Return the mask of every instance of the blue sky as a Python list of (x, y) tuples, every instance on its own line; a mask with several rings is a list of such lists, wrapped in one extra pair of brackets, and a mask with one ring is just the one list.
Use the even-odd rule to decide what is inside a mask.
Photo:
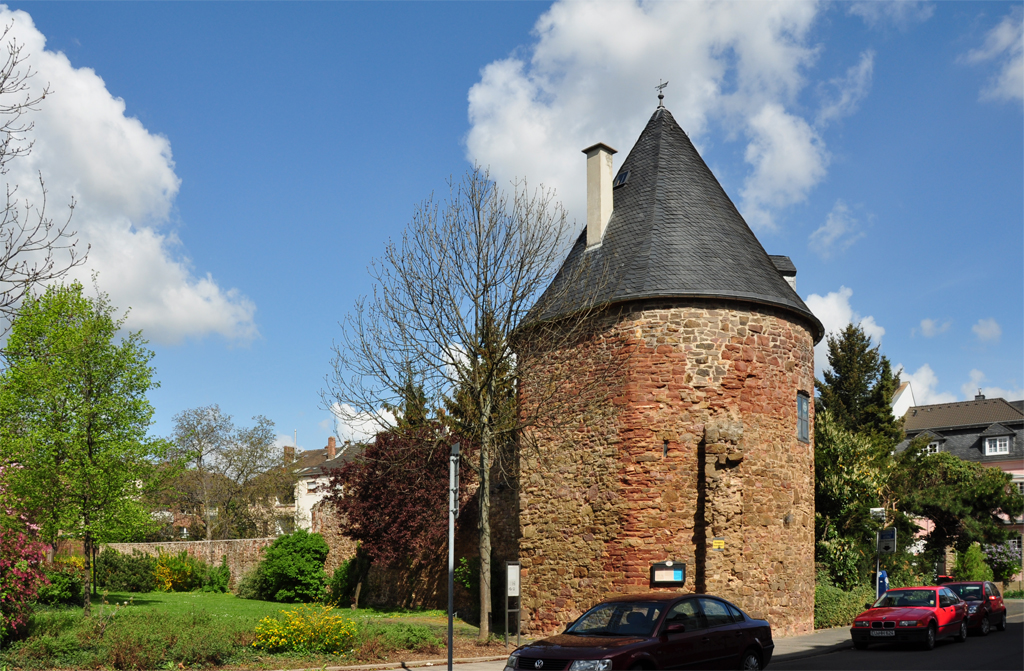
[(627, 153), (657, 103), (653, 85), (667, 79), (666, 101), (770, 253), (791, 255), (798, 269), (797, 289), (830, 330), (861, 322), (893, 362), (903, 366), (919, 404), (972, 397), (977, 388), (1015, 399), (1024, 398), (1024, 162), (1022, 5), (1018, 3), (554, 3), (11, 3), (1, 17), (25, 46), (39, 86), (48, 81), (53, 91), (36, 115), (35, 150), (6, 176), (32, 197), (32, 175), (43, 173), (52, 209), (77, 199), (74, 224), (93, 250), (82, 278), (97, 270), (100, 286), (151, 341), (161, 387), (151, 397), (157, 411), (154, 433), (168, 435), (174, 413), (215, 402), (242, 424), (257, 413), (275, 420), (281, 439), (309, 449), (323, 446), (336, 427), (319, 399), (339, 321), (370, 288), (365, 266), (407, 224), (416, 204), (477, 161), (505, 183), (518, 176), (554, 187), (580, 225), (585, 221), (583, 148), (601, 140)]

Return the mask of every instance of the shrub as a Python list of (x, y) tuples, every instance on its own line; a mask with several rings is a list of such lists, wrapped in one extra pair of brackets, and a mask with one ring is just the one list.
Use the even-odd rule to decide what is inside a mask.
[(863, 586), (857, 587), (850, 591), (845, 591), (824, 582), (815, 586), (814, 628), (818, 629), (849, 625), (857, 615), (863, 612), (865, 603), (873, 602), (875, 598), (875, 592), (873, 586)]
[(42, 566), (44, 556), (42, 544), (34, 541), (25, 533), (8, 528), (0, 527), (0, 640), (19, 632), (26, 626), (31, 606), (36, 597), (38, 586), (47, 582)]
[(96, 561), (96, 581), (99, 588), (105, 589), (116, 592), (147, 592), (156, 590), (156, 579), (155, 575), (157, 559), (135, 550), (129, 555), (121, 553), (111, 548), (107, 547), (100, 552)]
[(360, 546), (354, 556), (336, 568), (327, 586), (328, 600), (333, 605), (346, 604), (351, 602), (360, 577), (368, 567), (370, 560)]
[(957, 553), (954, 574), (958, 580), (972, 581), (991, 580), (995, 579), (992, 570), (985, 561), (985, 557), (979, 545), (974, 543), (966, 551)]
[(202, 591), (207, 592), (212, 592), (227, 593), (231, 575), (227, 562), (227, 557), (223, 554), (220, 566), (207, 566), (205, 573), (202, 578)]
[(282, 611), (280, 617), (264, 617), (256, 626), (256, 637), (252, 645), (256, 649), (273, 652), (326, 653), (337, 654), (350, 650), (354, 643), (357, 629), (355, 623), (340, 615), (332, 614), (332, 607), (324, 605), (304, 604), (294, 609)]
[(183, 550), (176, 554), (161, 552), (157, 558), (154, 574), (157, 588), (162, 591), (175, 592), (191, 591), (203, 587), (203, 578), (206, 574), (208, 569), (205, 563)]
[(1024, 599), (1024, 590), (1007, 590), (1003, 595), (1004, 599)]
[(260, 586), (264, 581), (261, 574), (260, 565), (244, 575), (238, 582), (236, 586), (236, 597), (246, 599), (261, 599)]
[(1020, 548), (1013, 545), (1008, 541), (1002, 544), (986, 546), (984, 550), (986, 561), (991, 568), (996, 581), (1005, 581), (1010, 579), (1022, 572), (1022, 556)]
[(311, 534), (302, 529), (291, 534), (280, 536), (265, 551), (263, 559), (252, 577), (254, 591), (260, 599), (282, 602), (312, 602), (320, 599), (325, 595), (326, 575), (323, 566), (329, 550), (327, 543), (320, 534)]
[(51, 563), (44, 566), (43, 571), (49, 584), (39, 585), (37, 592), (37, 602), (48, 605), (81, 605), (83, 596), (83, 584), (84, 558), (74, 557), (58, 557)]

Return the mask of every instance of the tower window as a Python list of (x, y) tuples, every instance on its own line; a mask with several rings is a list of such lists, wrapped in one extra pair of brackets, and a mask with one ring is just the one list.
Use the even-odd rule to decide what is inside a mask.
[(809, 423), (809, 396), (803, 392), (799, 392), (797, 396), (797, 437), (800, 442), (810, 442)]

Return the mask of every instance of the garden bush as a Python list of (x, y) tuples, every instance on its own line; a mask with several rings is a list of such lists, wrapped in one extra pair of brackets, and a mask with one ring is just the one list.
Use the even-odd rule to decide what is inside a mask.
[(49, 584), (40, 585), (37, 590), (37, 601), (42, 604), (49, 605), (81, 605), (83, 598), (83, 587), (84, 557), (56, 557), (53, 562), (43, 565), (43, 572)]
[(100, 552), (96, 560), (96, 581), (99, 588), (105, 589), (115, 592), (149, 592), (156, 590), (156, 558), (142, 553), (134, 549), (131, 555), (123, 554), (111, 548), (107, 547)]
[(322, 599), (326, 594), (326, 574), (324, 570), (324, 562), (330, 549), (321, 535), (299, 530), (291, 534), (280, 536), (264, 551), (264, 558), (255, 570), (243, 580), (244, 588), (240, 587), (239, 596), (282, 602), (312, 602)]
[(42, 569), (44, 556), (42, 544), (35, 541), (26, 533), (9, 528), (0, 527), (0, 642), (13, 634), (18, 634), (27, 624), (32, 602), (36, 599), (38, 586), (47, 582)]
[(356, 626), (354, 622), (338, 614), (333, 614), (332, 606), (316, 604), (304, 604), (294, 609), (282, 611), (279, 617), (264, 617), (256, 626), (256, 638), (252, 644), (254, 648), (268, 652), (286, 652), (339, 654), (352, 649), (356, 636)]
[(327, 585), (327, 599), (329, 603), (336, 605), (348, 604), (352, 602), (355, 590), (360, 577), (368, 568), (371, 561), (360, 546), (354, 556), (341, 564), (334, 572)]
[(1006, 581), (1021, 573), (1022, 569), (1022, 554), (1020, 549), (1009, 542), (987, 546), (984, 550), (986, 562), (991, 568), (996, 581)]
[(176, 554), (166, 553), (161, 550), (157, 558), (154, 572), (157, 590), (171, 592), (191, 591), (203, 587), (203, 579), (208, 570), (207, 565), (199, 559), (189, 554), (184, 550)]
[(984, 554), (978, 544), (973, 544), (965, 552), (958, 552), (954, 569), (954, 575), (958, 580), (971, 581), (994, 580), (993, 572), (986, 562)]
[(842, 590), (824, 581), (817, 583), (815, 590), (814, 627), (818, 629), (849, 625), (857, 615), (864, 611), (864, 604), (875, 601), (875, 589), (871, 586), (864, 586), (856, 587), (849, 591)]
[(227, 593), (231, 575), (230, 570), (227, 564), (227, 557), (223, 554), (220, 566), (213, 566), (207, 565), (205, 572), (202, 578), (202, 591), (207, 592)]

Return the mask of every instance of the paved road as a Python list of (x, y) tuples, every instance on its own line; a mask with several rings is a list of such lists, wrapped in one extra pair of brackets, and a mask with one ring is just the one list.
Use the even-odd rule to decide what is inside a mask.
[(1024, 668), (1024, 618), (1021, 614), (1020, 601), (1008, 609), (1011, 614), (1006, 631), (1002, 632), (994, 631), (986, 637), (971, 635), (965, 643), (957, 643), (950, 639), (938, 641), (934, 650), (926, 651), (896, 644), (876, 644), (865, 650), (845, 649), (840, 651), (799, 660), (772, 662), (769, 667), (772, 671), (808, 669), (851, 670), (897, 669), (948, 670), (1007, 670), (1020, 671)]

